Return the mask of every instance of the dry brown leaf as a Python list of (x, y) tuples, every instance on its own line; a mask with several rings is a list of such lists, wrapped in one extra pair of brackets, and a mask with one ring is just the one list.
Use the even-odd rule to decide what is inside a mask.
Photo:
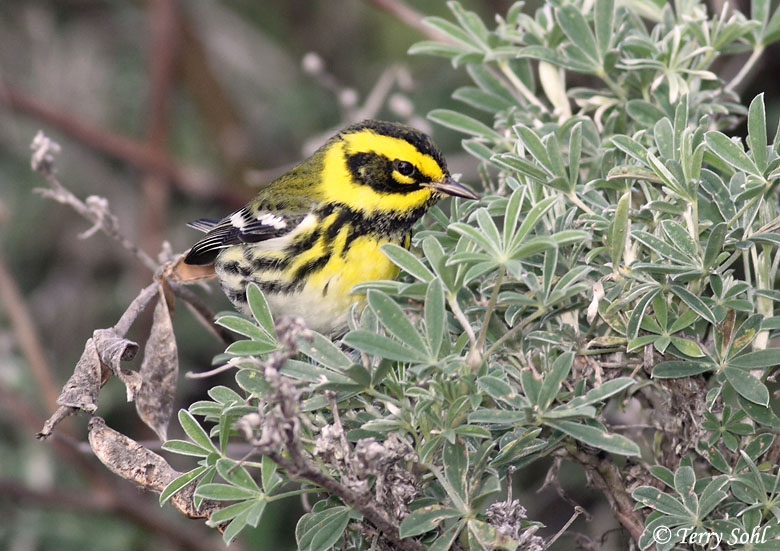
[(133, 401), (141, 386), (141, 377), (137, 372), (124, 369), (120, 366), (121, 361), (129, 361), (134, 358), (139, 348), (137, 344), (118, 335), (114, 329), (96, 329), (93, 334), (93, 338), (101, 363), (105, 366), (125, 384), (127, 392), (127, 401)]
[(97, 410), (98, 395), (102, 382), (102, 367), (94, 341), (91, 337), (86, 343), (84, 350), (71, 376), (63, 388), (57, 400), (58, 405), (79, 409), (91, 414)]
[(139, 373), (142, 380), (141, 387), (136, 397), (136, 408), (140, 417), (146, 425), (153, 429), (163, 443), (167, 438), (167, 426), (173, 410), (178, 371), (178, 354), (169, 308), (165, 293), (161, 292), (155, 309), (152, 328), (144, 350), (144, 357)]
[[(159, 455), (149, 450), (135, 441), (107, 426), (101, 417), (93, 417), (89, 424), (89, 441), (93, 451), (100, 461), (113, 472), (119, 476), (133, 482), (139, 487), (159, 494), (172, 481), (180, 475)], [(222, 507), (220, 503), (204, 499), (199, 508), (195, 507), (193, 501), (193, 494), (195, 486), (194, 481), (171, 498), (172, 504), (182, 513), (190, 518), (209, 518), (211, 514)]]

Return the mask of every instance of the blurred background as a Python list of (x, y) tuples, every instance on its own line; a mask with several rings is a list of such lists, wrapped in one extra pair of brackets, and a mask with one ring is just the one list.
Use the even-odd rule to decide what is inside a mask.
[[(90, 225), (69, 208), (33, 193), (45, 180), (30, 170), (30, 143), (39, 128), (63, 147), (56, 164), (60, 181), (82, 200), (93, 194), (107, 198), (122, 233), (154, 257), (164, 250), (181, 253), (199, 237), (185, 222), (201, 217), (219, 217), (242, 204), (261, 187), (305, 157), (342, 126), (368, 117), (405, 121), (432, 133), (448, 159), (451, 171), (474, 183), (478, 165), (459, 150), (459, 137), (443, 128), (431, 128), (424, 115), (435, 107), (457, 108), (449, 95), (468, 78), (441, 59), (406, 56), (407, 48), (425, 37), (419, 26), (421, 14), (448, 16), (445, 2), (368, 0), (321, 1), (297, 0), (150, 0), (130, 2), (111, 0), (6, 0), (0, 3), (0, 519), (0, 550), (42, 550), (223, 549), (220, 537), (200, 521), (187, 520), (107, 471), (92, 455), (86, 442), (86, 416), (69, 419), (48, 442), (34, 439), (94, 329), (111, 326), (152, 275), (141, 263), (101, 233), (80, 240)], [(568, 496), (589, 511), (594, 521), (577, 520), (572, 531), (583, 534), (584, 549), (625, 549), (625, 543), (600, 495), (587, 488), (581, 471), (565, 464), (559, 479)], [(546, 523), (542, 536), (553, 535), (572, 514), (572, 504), (550, 488), (536, 495), (549, 465), (540, 464), (523, 472), (515, 491), (532, 519)], [(231, 549), (294, 549), (294, 527), (302, 506), (292, 500), (267, 509), (260, 527), (243, 535)], [(173, 316), (182, 373), (205, 371), (223, 347), (182, 307)], [(99, 413), (114, 428), (158, 450), (153, 433), (139, 422), (121, 384), (113, 379), (101, 392)], [(177, 408), (202, 398), (214, 381), (180, 377)], [(479, 12), (489, 25), (512, 4), (509, 0), (462, 0), (465, 7)], [(214, 311), (230, 308), (220, 292), (199, 292)], [(151, 323), (147, 316), (128, 337), (143, 340)], [(573, 549), (575, 535), (566, 535), (553, 549)], [(767, 97), (772, 116), (778, 98)], [(181, 471), (193, 465), (173, 463)], [(180, 436), (175, 425), (168, 436)]]

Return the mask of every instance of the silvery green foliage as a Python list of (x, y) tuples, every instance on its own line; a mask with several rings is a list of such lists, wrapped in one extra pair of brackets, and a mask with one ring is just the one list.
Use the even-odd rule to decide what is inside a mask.
[[(772, 339), (780, 328), (775, 284), (780, 257), (780, 216), (776, 187), (780, 173), (780, 140), (768, 136), (763, 95), (744, 108), (734, 90), (766, 46), (780, 35), (780, 18), (766, 0), (753, 2), (751, 17), (727, 9), (712, 15), (696, 0), (665, 4), (650, 0), (550, 2), (530, 13), (518, 2), (491, 27), (453, 1), (449, 5), (454, 19), (429, 18), (425, 21), (444, 41), (417, 43), (410, 52), (443, 56), (468, 73), (474, 84), (454, 91), (464, 110), (435, 110), (429, 118), (466, 135), (462, 147), (480, 163), (484, 189), (481, 202), (453, 201), (448, 208), (434, 208), (418, 229), (411, 252), (389, 245), (384, 253), (403, 270), (400, 279), (362, 285), (368, 304), (339, 344), (315, 334), (298, 342), (300, 356), (286, 361), (279, 372), (296, 383), (297, 410), (280, 418), (277, 391), (267, 379), (267, 354), (280, 346), (271, 316), (258, 289), (249, 292), (254, 320), (227, 314), (219, 323), (247, 338), (227, 349), (240, 389), (213, 388), (210, 401), (195, 403), (179, 417), (190, 440), (166, 443), (169, 450), (199, 457), (198, 466), (171, 485), (162, 499), (197, 478), (196, 497), (234, 502), (210, 519), (212, 526), (230, 521), (224, 535), (229, 542), (245, 525), (257, 525), (267, 504), (289, 494), (291, 473), (270, 459), (285, 456), (292, 438), (336, 482), (363, 495), (392, 521), (410, 548), (446, 551), (457, 541), (460, 549), (542, 549), (538, 523), (525, 520), (523, 506), (500, 493), (505, 476), (553, 453), (594, 470), (593, 456), (608, 470), (627, 457), (635, 481), (609, 479), (606, 495), (632, 498), (634, 507), (614, 511), (640, 548), (672, 549), (692, 528), (726, 534), (764, 529), (766, 540), (751, 549), (773, 549), (780, 530), (780, 478), (774, 434), (780, 427), (767, 383), (780, 358)], [(368, 549), (378, 532), (359, 507), (308, 481), (295, 493), (314, 492), (316, 504), (298, 523), (299, 550)], [(722, 56), (750, 53), (742, 71), (726, 83), (712, 68)], [(630, 405), (639, 430), (611, 429), (606, 405)], [(254, 443), (261, 454), (239, 464), (228, 446), (233, 439)], [(749, 130), (745, 143), (727, 133), (744, 116)], [(677, 534), (665, 542), (652, 540), (660, 525)], [(484, 515), (486, 511), (523, 511), (523, 515)]]

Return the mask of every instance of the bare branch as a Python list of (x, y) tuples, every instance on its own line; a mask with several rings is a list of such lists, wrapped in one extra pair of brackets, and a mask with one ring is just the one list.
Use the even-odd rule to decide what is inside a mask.
[(210, 190), (215, 186), (209, 183), (210, 178), (197, 174), (197, 171), (179, 166), (176, 161), (142, 143), (101, 128), (91, 126), (64, 113), (55, 110), (5, 83), (0, 88), (0, 102), (13, 110), (27, 114), (69, 135), (94, 149), (126, 162), (138, 168), (162, 172), (184, 191), (197, 196), (206, 197), (211, 196)]
[(0, 252), (0, 302), (4, 305), (18, 341), (19, 345), (42, 395), (42, 402), (49, 408), (55, 404), (58, 394), (57, 385), (53, 376), (31, 314)]
[(139, 259), (145, 266), (153, 272), (159, 267), (156, 261), (119, 232), (117, 218), (110, 212), (107, 199), (96, 196), (90, 196), (84, 203), (61, 184), (57, 178), (54, 166), (54, 155), (60, 152), (60, 146), (39, 131), (30, 147), (33, 151), (32, 160), (32, 168), (43, 175), (50, 187), (46, 188), (38, 188), (34, 190), (46, 197), (70, 206), (79, 214), (92, 223), (93, 227), (83, 234), (82, 238), (88, 237), (100, 229)]
[(390, 14), (405, 24), (417, 30), (431, 40), (446, 41), (444, 35), (425, 25), (422, 20), (423, 15), (400, 0), (366, 0), (371, 4), (380, 9)]

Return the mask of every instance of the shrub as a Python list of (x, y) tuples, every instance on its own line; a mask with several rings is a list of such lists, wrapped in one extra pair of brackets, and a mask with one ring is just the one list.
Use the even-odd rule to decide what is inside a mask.
[[(362, 285), (369, 306), (352, 316), (349, 332), (336, 344), (288, 319), (274, 321), (258, 288), (248, 292), (254, 320), (227, 313), (217, 323), (247, 338), (230, 346), (221, 360), (234, 368), (238, 389), (219, 386), (178, 416), (189, 441), (167, 441), (165, 449), (199, 458), (196, 467), (166, 486), (161, 501), (194, 484), (194, 504), (211, 503), (210, 525), (222, 527), (229, 542), (247, 525), (257, 525), (267, 504), (287, 496), (311, 492), (317, 501), (297, 524), (299, 550), (392, 548), (413, 550), (543, 549), (547, 545), (519, 502), (499, 492), (514, 473), (547, 456), (580, 465), (639, 549), (699, 548), (704, 536), (718, 534), (736, 550), (748, 534), (754, 549), (773, 549), (780, 534), (779, 418), (772, 410), (768, 383), (780, 361), (780, 350), (772, 345), (780, 320), (773, 312), (780, 295), (774, 288), (780, 262), (777, 184), (780, 173), (780, 137), (768, 142), (763, 95), (744, 108), (734, 92), (766, 46), (780, 35), (780, 17), (765, 0), (753, 2), (751, 17), (726, 9), (711, 16), (697, 0), (660, 5), (652, 0), (549, 2), (529, 15), (518, 2), (491, 28), (454, 1), (449, 4), (455, 22), (431, 17), (425, 22), (442, 40), (416, 44), (410, 53), (441, 55), (468, 73), (474, 84), (454, 91), (465, 111), (435, 110), (428, 118), (468, 136), (461, 144), (481, 165), (483, 200), (432, 208), (415, 233), (412, 251), (389, 245), (383, 251), (403, 271), (400, 279)], [(715, 71), (722, 56), (751, 52), (742, 70), (727, 83)], [(237, 439), (251, 443), (253, 454), (244, 458), (228, 455), (228, 444)], [(747, 117), (747, 144), (724, 133)], [(617, 412), (630, 421), (614, 427)]]

